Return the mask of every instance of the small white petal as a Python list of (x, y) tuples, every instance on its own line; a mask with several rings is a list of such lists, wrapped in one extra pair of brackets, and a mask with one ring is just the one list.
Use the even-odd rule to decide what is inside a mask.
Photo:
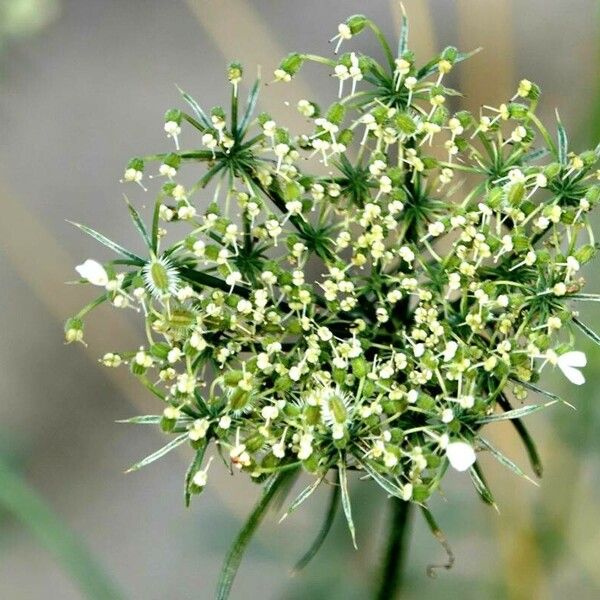
[(587, 364), (587, 358), (584, 352), (580, 351), (569, 351), (559, 356), (558, 361), (559, 366), (562, 365), (569, 367), (585, 367)]
[(585, 382), (585, 378), (583, 374), (577, 369), (571, 366), (563, 365), (559, 363), (559, 367), (562, 372), (567, 379), (572, 383), (576, 385), (583, 385)]
[(75, 267), (76, 271), (80, 274), (82, 278), (87, 279), (91, 284), (103, 287), (107, 285), (109, 279), (106, 271), (102, 265), (93, 259), (87, 259), (84, 263)]
[(456, 470), (462, 472), (467, 470), (472, 466), (476, 459), (476, 455), (472, 446), (466, 442), (458, 441), (449, 443), (446, 449), (446, 454), (452, 467)]

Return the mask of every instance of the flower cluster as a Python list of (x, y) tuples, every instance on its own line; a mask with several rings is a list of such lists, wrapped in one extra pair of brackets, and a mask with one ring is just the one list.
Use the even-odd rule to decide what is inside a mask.
[[(295, 52), (282, 60), (273, 77), (289, 83), (307, 61), (319, 62), (338, 80), (332, 90), (336, 100), (325, 110), (309, 99), (299, 99), (296, 109), (307, 119), (305, 132), (292, 132), (267, 113), (254, 114), (260, 82), (252, 86), (245, 111), (238, 108), (242, 66), (230, 64), (231, 108), (204, 109), (184, 92), (190, 113), (174, 108), (165, 114), (164, 132), (176, 145), (172, 152), (136, 158), (128, 164), (122, 180), (140, 185), (162, 179), (150, 228), (131, 203), (128, 210), (148, 249), (142, 257), (84, 226), (79, 226), (120, 256), (105, 265), (89, 259), (76, 268), (84, 281), (103, 288), (102, 295), (66, 324), (67, 341), (83, 340), (83, 317), (102, 301), (138, 311), (145, 321), (146, 338), (138, 349), (107, 353), (101, 361), (108, 367), (126, 366), (164, 405), (163, 413), (133, 420), (157, 424), (177, 437), (139, 465), (147, 464), (178, 445), (190, 444), (197, 454), (186, 477), (186, 498), (205, 488), (210, 461), (203, 460), (211, 443), (230, 466), (269, 486), (283, 474), (302, 468), (315, 478), (294, 504), (294, 508), (333, 473), (353, 536), (346, 472), (359, 471), (390, 495), (425, 506), (449, 467), (469, 473), (477, 491), (488, 502), (494, 502), (476, 461), (476, 452), (486, 450), (519, 475), (525, 474), (482, 435), (482, 426), (502, 419), (516, 422), (537, 471), (537, 453), (519, 418), (560, 399), (535, 385), (544, 369), (557, 366), (572, 383), (582, 384), (586, 355), (573, 349), (575, 327), (598, 339), (577, 317), (572, 301), (599, 301), (600, 297), (582, 293), (581, 269), (597, 251), (588, 216), (600, 199), (598, 151), (572, 152), (559, 119), (556, 140), (535, 115), (541, 89), (524, 78), (511, 98), (475, 113), (450, 110), (456, 91), (447, 86), (447, 74), (469, 56), (450, 46), (421, 67), (407, 46), (406, 26), (395, 53), (370, 19), (356, 14), (338, 27), (337, 47), (370, 28), (383, 46), (384, 64), (355, 51), (327, 58)], [(550, 402), (519, 406), (531, 392), (547, 396)], [(179, 175), (199, 172), (196, 184), (184, 186)], [(178, 240), (166, 246), (165, 235)]]

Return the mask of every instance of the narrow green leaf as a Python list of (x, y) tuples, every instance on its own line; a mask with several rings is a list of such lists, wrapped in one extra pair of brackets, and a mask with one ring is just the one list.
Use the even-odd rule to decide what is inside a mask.
[(249, 93), (246, 109), (245, 111), (239, 127), (239, 135), (240, 139), (243, 138), (251, 118), (254, 112), (258, 98), (260, 87), (260, 78), (257, 78), (254, 84)]
[(559, 162), (563, 165), (567, 164), (568, 145), (568, 141), (566, 132), (563, 126), (559, 116), (558, 111), (556, 111), (557, 125), (558, 158)]
[(212, 128), (212, 125), (206, 114), (195, 99), (193, 98), (183, 90), (177, 86), (178, 89), (184, 99), (192, 109), (195, 114), (201, 123), (203, 125), (207, 128)]
[(304, 502), (319, 486), (325, 478), (325, 473), (322, 476), (318, 478), (302, 490), (291, 504), (287, 511), (281, 518), (279, 522), (281, 523), (284, 520)]
[(520, 385), (544, 396), (556, 401), (566, 404), (570, 406), (568, 403), (557, 395), (553, 393), (543, 389), (529, 382), (523, 381), (517, 379), (513, 379), (514, 382)]
[(330, 531), (336, 514), (339, 501), (340, 491), (339, 478), (331, 485), (331, 491), (327, 510), (325, 514), (325, 518), (316, 538), (308, 550), (296, 564), (292, 571), (294, 575), (306, 567), (318, 552), (326, 539)]
[(407, 17), (404, 6), (401, 3), (401, 10), (402, 14), (401, 19), (401, 28), (398, 45), (398, 58), (402, 57), (408, 49), (408, 44), (409, 26)]
[(478, 424), (485, 424), (521, 418), (558, 403), (557, 399), (543, 404), (530, 405), (515, 409), (509, 410), (503, 413), (497, 413), (480, 418), (475, 421)]
[(376, 469), (370, 465), (367, 461), (361, 461), (360, 464), (376, 483), (390, 495), (402, 499), (402, 490), (395, 484), (376, 471)]
[[(181, 267), (179, 270), (180, 276), (187, 281), (198, 285), (210, 287), (228, 292), (231, 290), (231, 286), (227, 285), (225, 281), (201, 271), (197, 271), (188, 267)], [(234, 286), (233, 292), (243, 297), (248, 297), (250, 293), (248, 289), (238, 286)]]
[(190, 488), (192, 479), (203, 463), (205, 452), (207, 447), (207, 443), (204, 443), (201, 447), (197, 449), (194, 459), (189, 466), (185, 476), (184, 497), (185, 506), (189, 508), (191, 497), (191, 493)]
[(86, 548), (27, 483), (20, 478), (0, 457), (0, 507), (11, 514), (30, 530), (43, 546), (47, 549), (79, 586), (83, 594), (91, 600), (118, 600), (124, 597)]
[(570, 300), (584, 301), (595, 302), (600, 302), (600, 295), (596, 294), (580, 293), (572, 294), (566, 297)]
[(131, 259), (141, 266), (145, 263), (144, 259), (137, 255), (129, 251), (124, 248), (98, 232), (84, 225), (70, 221), (67, 221), (95, 239), (116, 253)]
[(421, 510), (429, 527), (431, 532), (446, 552), (447, 556), (447, 560), (445, 563), (428, 565), (427, 569), (427, 573), (431, 578), (436, 576), (435, 570), (442, 568), (448, 570), (454, 565), (455, 559), (454, 555), (445, 535), (435, 520), (432, 514), (427, 507), (422, 505)]
[(122, 424), (141, 424), (145, 425), (148, 424), (155, 425), (160, 423), (163, 415), (142, 415), (126, 419), (118, 420), (115, 422)]
[(488, 441), (485, 438), (479, 437), (480, 442), (486, 447), (499, 462), (517, 475), (525, 479), (534, 485), (538, 487), (538, 484), (528, 476), (513, 462), (507, 457), (501, 451), (496, 448)]
[(99, 296), (89, 303), (78, 312), (74, 318), (81, 319), (92, 310), (104, 302), (109, 298), (109, 293), (104, 293)]
[(470, 473), (471, 479), (476, 490), (483, 501), (487, 504), (492, 506), (497, 509), (496, 503), (492, 493), (489, 488), (479, 465), (476, 461), (469, 471)]
[(154, 255), (158, 254), (159, 236), (160, 212), (160, 207), (162, 204), (161, 198), (158, 198), (155, 203), (153, 214), (152, 226), (151, 241), (151, 245), (152, 251)]
[(523, 155), (522, 160), (525, 163), (530, 163), (535, 161), (548, 155), (550, 151), (546, 148), (538, 148), (530, 151)]
[(148, 248), (148, 249), (152, 249), (152, 242), (149, 235), (145, 225), (138, 212), (128, 199), (125, 194), (124, 197), (126, 203), (133, 222), (136, 227), (141, 235)]
[[(433, 73), (437, 70), (437, 66), (440, 59), (439, 56), (430, 61), (419, 70), (417, 74), (417, 79), (422, 79)], [(456, 59), (455, 59), (453, 64), (455, 65), (473, 56), (483, 49), (479, 47), (467, 53), (461, 52), (457, 53)]]
[(126, 471), (126, 473), (136, 471), (148, 465), (162, 457), (172, 450), (186, 442), (189, 438), (187, 433), (184, 433), (173, 440), (152, 454), (148, 456), (141, 461), (135, 464)]
[(575, 317), (573, 317), (573, 321), (576, 326), (590, 339), (596, 344), (600, 345), (600, 336), (581, 321)]
[(256, 530), (264, 517), (269, 506), (279, 490), (285, 483), (291, 472), (289, 471), (283, 471), (273, 476), (266, 484), (263, 489), (262, 496), (234, 542), (226, 558), (220, 576), (216, 596), (216, 600), (227, 600), (229, 596), (234, 579), (242, 559), (244, 552)]
[[(512, 419), (511, 422), (524, 445), (532, 468), (538, 477), (542, 477), (543, 473), (543, 466), (536, 446), (527, 429), (521, 420), (517, 418), (518, 419)], [(499, 405), (507, 412), (513, 409), (507, 398), (501, 395), (498, 400)]]
[(350, 498), (348, 488), (346, 465), (342, 460), (338, 464), (339, 480), (341, 489), (342, 505), (352, 539), (354, 548), (357, 549), (355, 529), (352, 514)]

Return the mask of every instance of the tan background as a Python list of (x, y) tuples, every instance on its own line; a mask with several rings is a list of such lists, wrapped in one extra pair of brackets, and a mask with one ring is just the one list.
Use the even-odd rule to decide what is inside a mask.
[[(189, 511), (183, 508), (181, 489), (188, 454), (176, 453), (140, 472), (125, 476), (122, 469), (164, 443), (157, 430), (114, 424), (115, 419), (158, 410), (156, 403), (122, 372), (103, 369), (94, 360), (105, 351), (137, 345), (137, 323), (126, 315), (99, 311), (87, 334), (88, 348), (61, 345), (62, 320), (90, 298), (89, 290), (63, 286), (74, 275), (71, 267), (89, 256), (108, 258), (100, 248), (65, 224), (65, 218), (82, 221), (125, 243), (133, 237), (117, 181), (129, 156), (170, 148), (161, 127), (164, 110), (180, 104), (174, 83), (187, 89), (206, 107), (225, 100), (224, 66), (229, 59), (240, 58), (251, 75), (259, 63), (268, 74), (283, 54), (295, 49), (329, 54), (327, 40), (349, 13), (366, 12), (391, 36), (397, 32), (399, 4), (387, 1), (235, 0), (0, 0), (0, 5), (21, 3), (29, 20), (0, 24), (0, 251), (0, 452), (12, 461), (82, 539), (131, 599), (211, 599), (220, 563), (257, 490), (242, 477), (230, 478), (221, 467), (212, 470), (210, 487)], [(405, 598), (522, 599), (576, 597), (583, 600), (600, 597), (600, 525), (600, 464), (598, 457), (600, 354), (597, 350), (587, 371), (590, 382), (584, 390), (560, 390), (579, 408), (575, 414), (561, 407), (529, 420), (543, 454), (547, 472), (538, 490), (491, 464), (489, 478), (501, 508), (500, 516), (479, 502), (465, 477), (451, 476), (446, 502), (437, 498), (433, 507), (456, 552), (457, 567), (432, 581), (425, 576), (425, 564), (440, 557), (440, 550), (418, 520), (409, 562)], [(424, 63), (433, 51), (451, 43), (466, 50), (483, 45), (484, 51), (458, 69), (453, 81), (467, 93), (466, 106), (499, 102), (511, 95), (522, 75), (537, 81), (544, 91), (543, 112), (548, 119), (557, 105), (578, 149), (598, 142), (598, 4), (592, 0), (430, 0), (408, 0), (412, 46)], [(384, 498), (366, 485), (353, 486), (360, 552), (353, 552), (341, 518), (320, 555), (304, 573), (290, 580), (288, 569), (309, 544), (319, 525), (324, 499), (319, 493), (281, 527), (270, 518), (255, 540), (241, 569), (232, 598), (299, 599), (367, 599), (378, 555), (377, 534), (384, 525)], [(77, 587), (27, 532), (0, 511), (0, 599), (81, 599)], [(282, 100), (305, 97), (326, 102), (334, 97), (337, 85), (311, 66), (293, 86), (263, 89), (263, 106), (281, 118), (293, 118)], [(525, 465), (525, 458), (509, 428), (496, 430), (494, 437), (510, 456)], [(360, 50), (378, 52), (368, 33), (356, 43)], [(600, 312), (591, 310), (588, 321), (599, 331)], [(592, 271), (590, 291), (600, 292), (600, 278)], [(192, 133), (184, 132), (185, 147), (192, 143)]]

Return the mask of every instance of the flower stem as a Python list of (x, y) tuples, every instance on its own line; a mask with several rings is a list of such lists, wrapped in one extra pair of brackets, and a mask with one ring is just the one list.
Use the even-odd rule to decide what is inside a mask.
[(398, 598), (402, 583), (403, 568), (406, 555), (406, 549), (409, 526), (410, 503), (393, 497), (389, 500), (391, 504), (391, 513), (387, 546), (379, 582), (379, 586), (375, 596), (376, 600), (392, 600)]

